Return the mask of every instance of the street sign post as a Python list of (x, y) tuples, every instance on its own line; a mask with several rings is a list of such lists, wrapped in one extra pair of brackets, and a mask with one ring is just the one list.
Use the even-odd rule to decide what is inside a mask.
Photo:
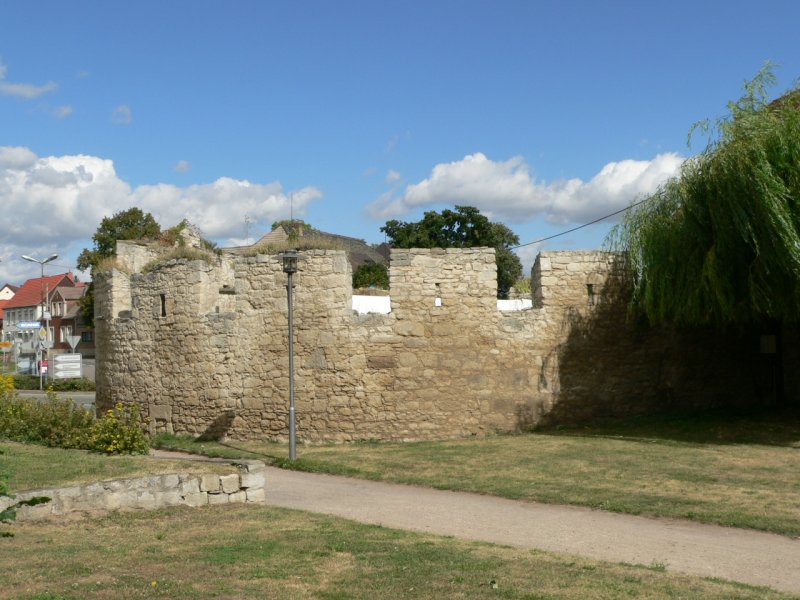
[(78, 378), (82, 377), (82, 354), (58, 354), (53, 357), (54, 364), (53, 375), (54, 379)]
[(71, 335), (66, 337), (66, 339), (71, 348), (72, 352), (74, 353), (77, 346), (81, 339), (81, 337), (79, 336)]

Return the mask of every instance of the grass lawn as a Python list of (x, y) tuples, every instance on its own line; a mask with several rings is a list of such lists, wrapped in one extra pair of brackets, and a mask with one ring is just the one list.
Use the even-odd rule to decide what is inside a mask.
[[(624, 513), (666, 516), (762, 530), (795, 536), (800, 535), (800, 477), (797, 470), (800, 457), (800, 412), (796, 411), (736, 414), (728, 412), (641, 419), (625, 423), (537, 432), (532, 434), (495, 436), (483, 439), (396, 444), (368, 443), (328, 446), (300, 446), (294, 468), (495, 495), (513, 499), (586, 506)], [(257, 457), (286, 467), (287, 446), (264, 442), (198, 442), (187, 438), (161, 437), (156, 441), (159, 445), (215, 455)]]
[(142, 456), (107, 455), (79, 450), (67, 450), (12, 442), (0, 441), (0, 476), (5, 475), (10, 491), (18, 491), (48, 487), (65, 486), (80, 483), (164, 473), (191, 472), (213, 472), (217, 473), (236, 472), (236, 468), (229, 465), (183, 460), (157, 460)]
[(26, 600), (148, 598), (225, 598), (328, 599), (421, 598), (587, 599), (648, 598), (758, 599), (789, 598), (764, 588), (668, 573), (661, 565), (640, 566), (612, 564), (399, 531), (296, 511), (241, 505), (198, 508), (173, 508), (160, 511), (116, 514), (97, 520), (13, 525), (15, 537), (0, 540), (0, 597)]

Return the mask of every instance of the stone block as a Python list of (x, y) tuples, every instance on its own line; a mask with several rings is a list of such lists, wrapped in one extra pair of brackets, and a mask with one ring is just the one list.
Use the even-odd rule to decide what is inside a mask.
[(264, 472), (255, 472), (251, 473), (243, 473), (240, 475), (241, 481), (241, 487), (247, 489), (264, 488), (266, 484), (266, 477)]
[(394, 332), (400, 336), (411, 336), (420, 337), (425, 335), (425, 327), (422, 323), (409, 321), (400, 321), (394, 327)]
[(208, 504), (208, 494), (203, 492), (192, 492), (188, 493), (183, 496), (184, 504), (191, 507), (195, 507), (204, 506)]
[(124, 505), (136, 508), (150, 510), (158, 508), (159, 506), (156, 500), (156, 496), (152, 491), (146, 490), (141, 490), (137, 492), (130, 494), (130, 502), (125, 502), (123, 499)]
[(209, 506), (210, 505), (216, 505), (225, 504), (229, 503), (229, 495), (225, 493), (209, 493), (207, 496)]
[(220, 477), (215, 474), (203, 474), (200, 479), (200, 491), (205, 492), (218, 492), (220, 489)]
[(396, 368), (397, 364), (396, 361), (396, 357), (392, 356), (367, 356), (367, 367), (373, 369), (391, 369)]
[(262, 488), (254, 488), (245, 490), (246, 496), (246, 501), (249, 503), (264, 503), (266, 500), (266, 491)]
[(239, 474), (230, 474), (228, 475), (224, 475), (219, 477), (221, 488), (224, 493), (230, 494), (240, 489), (240, 478)]
[(156, 504), (159, 506), (177, 506), (184, 503), (184, 497), (177, 489), (171, 489), (167, 490), (163, 490), (157, 491), (154, 495)]
[(158, 489), (169, 490), (178, 490), (180, 483), (180, 475), (176, 474), (165, 474), (161, 476), (159, 481), (154, 484)]
[(247, 496), (245, 491), (241, 490), (236, 492), (229, 494), (228, 499), (229, 497), (229, 503), (245, 503), (247, 500)]

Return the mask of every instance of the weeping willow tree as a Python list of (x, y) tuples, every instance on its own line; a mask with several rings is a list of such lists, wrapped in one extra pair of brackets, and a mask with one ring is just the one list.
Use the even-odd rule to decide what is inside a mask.
[(745, 84), (743, 97), (728, 104), (729, 114), (711, 127), (702, 123), (711, 140), (703, 152), (685, 162), (679, 176), (663, 185), (651, 196), (630, 210), (608, 239), (611, 249), (625, 251), (633, 290), (633, 307), (643, 312), (651, 322), (670, 322), (686, 325), (800, 321), (800, 88), (767, 105), (766, 89), (776, 82), (769, 64), (753, 80)]

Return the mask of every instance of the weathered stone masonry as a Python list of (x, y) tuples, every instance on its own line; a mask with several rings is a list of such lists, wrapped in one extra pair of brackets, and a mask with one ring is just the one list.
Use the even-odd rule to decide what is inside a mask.
[[(295, 382), (299, 440), (310, 442), (368, 439), (407, 440), (459, 437), (516, 430), (550, 419), (567, 420), (617, 414), (696, 402), (699, 395), (711, 401), (741, 390), (742, 380), (726, 363), (708, 360), (702, 342), (687, 351), (683, 340), (630, 323), (611, 292), (615, 255), (597, 252), (548, 252), (539, 255), (533, 272), (534, 310), (500, 313), (496, 304), (496, 267), (492, 248), (393, 250), (390, 271), (392, 312), (386, 315), (355, 315), (351, 308), (351, 271), (344, 252), (327, 250), (305, 251), (295, 278)], [(252, 438), (285, 438), (287, 434), (288, 376), (286, 276), (276, 255), (239, 256), (224, 254), (215, 262), (174, 260), (145, 273), (138, 272), (146, 260), (140, 245), (120, 243), (117, 256), (132, 274), (117, 270), (96, 276), (97, 404), (101, 411), (117, 402), (139, 402), (154, 431)], [(707, 387), (688, 376), (682, 365), (698, 359), (705, 374), (724, 373), (721, 387), (709, 396)]]
[(186, 506), (195, 507), (233, 503), (263, 503), (265, 499), (265, 482), (266, 470), (263, 462), (251, 460), (237, 462), (238, 473), (178, 473), (102, 481), (57, 488), (28, 490), (16, 494), (14, 498), (0, 496), (0, 511), (20, 501), (43, 496), (50, 499), (47, 503), (18, 507), (16, 519), (20, 521), (33, 521), (75, 512), (153, 509), (171, 506)]

